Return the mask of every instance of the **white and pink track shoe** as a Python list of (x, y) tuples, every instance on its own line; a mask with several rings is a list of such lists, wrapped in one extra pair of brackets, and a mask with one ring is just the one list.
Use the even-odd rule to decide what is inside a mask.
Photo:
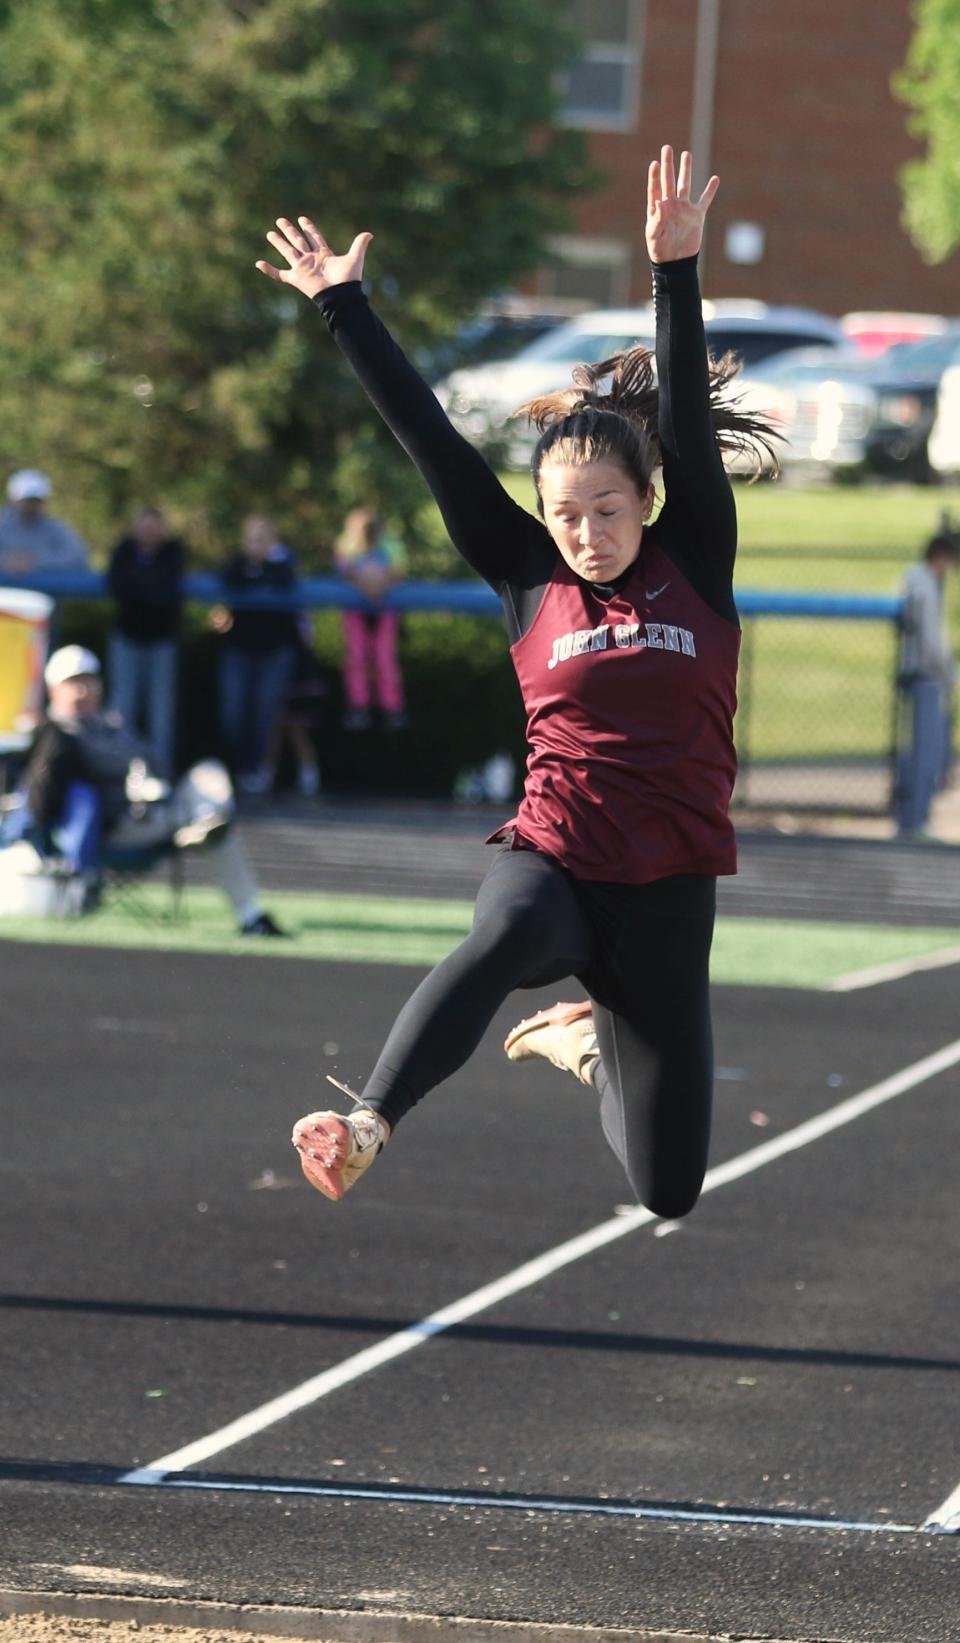
[(362, 1098), (328, 1074), (328, 1080), (357, 1104), (357, 1110), (345, 1116), (332, 1111), (314, 1112), (297, 1121), (292, 1132), (292, 1142), (299, 1154), (303, 1172), (309, 1183), (330, 1200), (340, 1201), (355, 1182), (369, 1167), (381, 1150), (390, 1133), (389, 1126), (371, 1109), (364, 1107)]
[(590, 1001), (576, 1003), (559, 1003), (520, 1022), (507, 1036), (504, 1046), (508, 1058), (514, 1061), (541, 1056), (559, 1069), (570, 1072), (584, 1084), (590, 1085), (599, 1056), (599, 1050)]

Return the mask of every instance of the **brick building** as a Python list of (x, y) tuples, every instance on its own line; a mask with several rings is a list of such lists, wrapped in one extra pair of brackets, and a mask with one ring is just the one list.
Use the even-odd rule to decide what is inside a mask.
[(647, 163), (664, 140), (694, 148), (698, 189), (713, 170), (722, 178), (702, 258), (702, 286), (707, 295), (806, 304), (836, 315), (854, 309), (902, 309), (960, 315), (960, 256), (935, 267), (927, 265), (902, 228), (898, 172), (919, 149), (907, 131), (908, 109), (892, 95), (891, 76), (904, 64), (912, 25), (907, 0), (575, 0), (576, 26), (589, 43), (566, 88), (566, 120), (589, 133), (590, 152), (604, 179), (596, 192), (578, 202), (575, 229), (554, 244), (559, 261), (542, 272), (540, 293), (581, 297), (600, 305), (648, 300), (649, 281), (643, 235)]

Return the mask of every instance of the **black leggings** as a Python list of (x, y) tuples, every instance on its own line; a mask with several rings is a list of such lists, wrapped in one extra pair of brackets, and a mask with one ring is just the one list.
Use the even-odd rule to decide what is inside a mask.
[(459, 1069), (476, 1048), (499, 1007), (512, 990), (553, 984), (574, 974), (592, 999), (601, 1058), (594, 1073), (604, 1131), (640, 1201), (660, 1216), (676, 1219), (692, 1209), (702, 1186), (709, 1140), (713, 1071), (708, 971), (715, 907), (715, 879), (692, 875), (665, 879), (643, 886), (576, 881), (547, 855), (503, 846), (479, 889), (471, 935), (424, 979), (400, 1013), (364, 1091), (364, 1101), (393, 1126), (428, 1091)]

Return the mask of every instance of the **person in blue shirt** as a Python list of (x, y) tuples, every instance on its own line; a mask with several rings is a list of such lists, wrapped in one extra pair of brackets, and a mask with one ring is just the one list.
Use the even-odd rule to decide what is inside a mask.
[(52, 492), (51, 481), (45, 473), (34, 469), (24, 469), (12, 474), (7, 485), (8, 506), (0, 512), (0, 574), (20, 578), (66, 570), (83, 570), (88, 568), (88, 549), (80, 536), (61, 520), (51, 517), (45, 509)]

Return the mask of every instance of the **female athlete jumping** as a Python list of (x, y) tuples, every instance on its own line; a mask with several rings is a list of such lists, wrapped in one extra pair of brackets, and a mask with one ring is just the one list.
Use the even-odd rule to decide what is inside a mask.
[[(712, 1044), (707, 981), (717, 875), (736, 872), (735, 840), (727, 812), (736, 768), (732, 737), (739, 635), (732, 585), (736, 540), (735, 506), (719, 449), (766, 442), (766, 426), (738, 412), (722, 394), (734, 367), (708, 364), (696, 272), (704, 219), (719, 184), (713, 176), (697, 201), (691, 198), (691, 155), (683, 153), (677, 178), (672, 150), (666, 146), (649, 170), (646, 234), (656, 305), (656, 386), (650, 353), (642, 347), (574, 374), (575, 387), (524, 407), (542, 432), (532, 461), (540, 521), (512, 501), (480, 454), (463, 440), (366, 302), (360, 283), (370, 233), (358, 234), (346, 255), (334, 254), (310, 218), (282, 219), (266, 238), (287, 261), (285, 270), (258, 261), (260, 271), (316, 300), (343, 355), (434, 493), (453, 545), (502, 598), (532, 748), (518, 815), (493, 835), (500, 847), (478, 895), (473, 932), (421, 984), (401, 1012), (353, 1113), (315, 1112), (297, 1123), (293, 1137), (308, 1181), (337, 1200), (369, 1166), (404, 1113), (467, 1060), (508, 993), (576, 976), (589, 996), (582, 1005), (559, 1005), (519, 1024), (506, 1041), (512, 1060), (540, 1054), (598, 1091), (603, 1128), (641, 1201), (664, 1218), (684, 1215), (698, 1198), (706, 1165), (712, 1095)], [(665, 501), (655, 523), (653, 472), (661, 464)]]

